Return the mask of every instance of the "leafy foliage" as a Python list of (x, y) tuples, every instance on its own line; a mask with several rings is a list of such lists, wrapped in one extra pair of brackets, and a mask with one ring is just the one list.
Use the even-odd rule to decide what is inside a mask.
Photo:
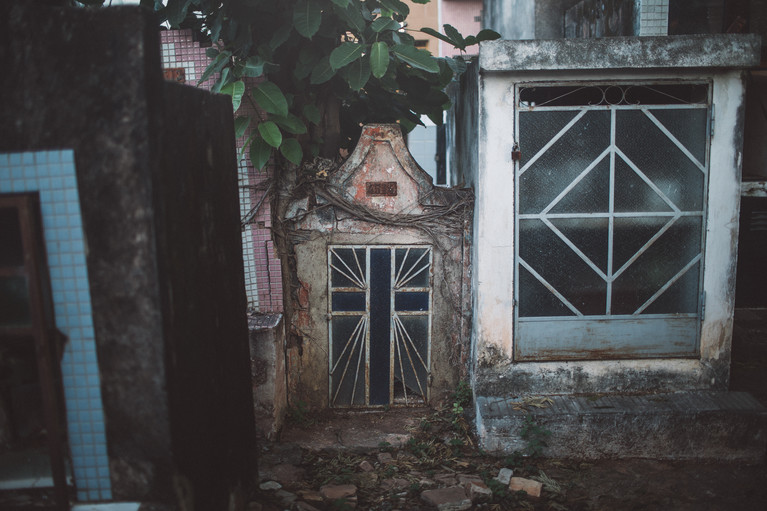
[[(277, 150), (289, 161), (296, 163), (314, 155), (333, 156), (340, 147), (348, 147), (356, 140), (361, 125), (367, 122), (399, 122), (407, 132), (419, 123), (422, 114), (437, 122), (441, 122), (443, 110), (449, 108), (450, 102), (444, 90), (450, 81), (466, 67), (463, 59), (438, 58), (415, 46), (415, 39), (404, 28), (409, 7), (398, 0), (199, 0), (142, 0), (143, 4), (155, 8), (171, 26), (192, 28), (215, 43), (207, 52), (212, 61), (200, 81), (220, 73), (214, 91), (232, 94), (235, 106), (241, 101), (252, 101), (262, 113), (258, 126), (246, 143), (254, 165), (261, 167), (267, 162), (272, 149)], [(445, 25), (446, 36), (428, 28), (422, 30), (462, 49), (480, 41), (498, 38), (498, 34), (487, 30), (465, 38), (453, 27)], [(255, 88), (251, 96), (243, 95), (240, 85), (246, 77), (263, 77), (265, 81)], [(421, 5), (430, 0), (415, 0)], [(246, 121), (238, 121), (240, 129)]]

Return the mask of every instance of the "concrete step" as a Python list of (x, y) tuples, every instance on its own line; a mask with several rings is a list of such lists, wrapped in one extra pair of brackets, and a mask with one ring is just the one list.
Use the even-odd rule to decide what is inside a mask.
[[(525, 398), (479, 397), (475, 400), (477, 428), (482, 447), (489, 452), (524, 452), (528, 442), (520, 436), (529, 415), (535, 425), (552, 433), (546, 437), (544, 456), (585, 459), (629, 458), (734, 460), (757, 463), (764, 460), (767, 443), (767, 409), (746, 392), (702, 391), (690, 391), (649, 395), (539, 396)], [(549, 397), (543, 409), (533, 405), (544, 403), (543, 397)]]

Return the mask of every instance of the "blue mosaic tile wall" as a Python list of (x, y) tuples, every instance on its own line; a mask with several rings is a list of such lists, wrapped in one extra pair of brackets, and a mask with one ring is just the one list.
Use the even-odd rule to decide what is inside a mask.
[(74, 155), (72, 150), (0, 154), (0, 193), (39, 191), (45, 241), (48, 258), (55, 313), (56, 325), (68, 338), (62, 362), (62, 371), (66, 405), (69, 440), (78, 501), (112, 500), (98, 365), (96, 352), (82, 222), (75, 170)]

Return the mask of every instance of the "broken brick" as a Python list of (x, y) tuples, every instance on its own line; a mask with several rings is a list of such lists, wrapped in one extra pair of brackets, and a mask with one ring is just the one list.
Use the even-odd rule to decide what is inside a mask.
[(421, 493), (422, 500), (435, 507), (440, 511), (461, 511), (470, 509), (472, 505), (472, 501), (468, 498), (464, 489), (458, 486), (431, 490), (427, 490)]
[(512, 477), (509, 484), (509, 489), (514, 492), (519, 491), (525, 491), (530, 497), (540, 497), (542, 488), (542, 483), (529, 479), (518, 477)]

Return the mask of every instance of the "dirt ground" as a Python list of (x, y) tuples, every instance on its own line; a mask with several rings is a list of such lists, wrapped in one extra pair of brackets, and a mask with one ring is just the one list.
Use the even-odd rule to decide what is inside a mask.
[[(472, 509), (505, 510), (517, 509), (538, 510), (767, 510), (767, 464), (751, 465), (738, 463), (687, 461), (664, 461), (637, 459), (590, 462), (510, 456), (503, 458), (486, 455), (473, 446), (466, 423), (455, 425), (455, 415), (446, 409), (441, 412), (423, 410), (420, 418), (411, 416), (411, 423), (394, 413), (373, 415), (348, 416), (343, 419), (300, 417), (287, 427), (276, 450), (285, 449), (292, 454), (282, 458), (278, 455), (271, 463), (295, 464), (296, 471), (283, 478), (282, 492), (308, 498), (324, 485), (354, 484), (357, 489), (355, 509), (380, 511), (430, 509), (421, 496), (424, 490), (454, 474), (480, 476), (494, 493), (473, 504)], [(731, 389), (750, 392), (767, 407), (767, 312), (738, 311), (733, 343)], [(511, 493), (492, 480), (503, 467), (512, 468), (515, 475), (544, 482), (541, 496), (537, 498)], [(288, 508), (272, 490), (254, 493), (252, 509), (270, 511)], [(311, 502), (318, 509), (351, 509), (349, 501), (331, 503)], [(266, 447), (263, 474), (268, 479), (271, 452)], [(379, 456), (387, 451), (392, 457), (392, 462), (381, 462)], [(369, 472), (359, 469), (364, 460), (373, 468)], [(358, 448), (338, 448), (345, 443), (354, 443)], [(397, 434), (405, 429), (409, 435)]]

